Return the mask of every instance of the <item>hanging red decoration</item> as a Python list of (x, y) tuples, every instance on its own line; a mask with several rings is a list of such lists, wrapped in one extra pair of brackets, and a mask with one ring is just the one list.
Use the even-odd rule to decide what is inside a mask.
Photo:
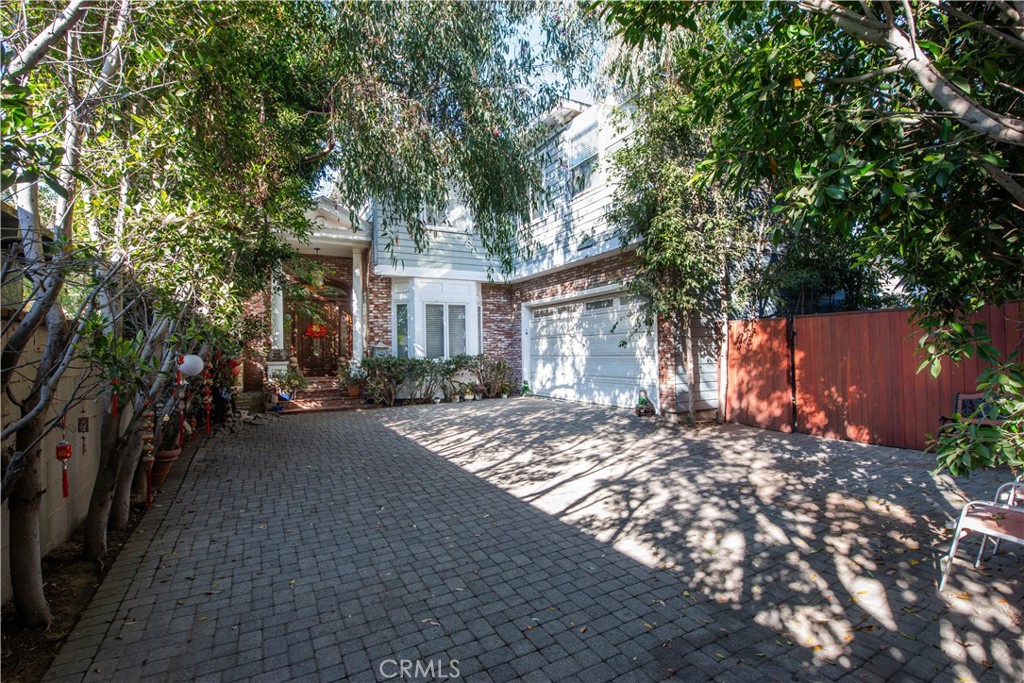
[(67, 462), (72, 456), (72, 445), (67, 441), (62, 439), (56, 445), (56, 451), (55, 458), (62, 463), (62, 491), (64, 499), (70, 496), (69, 490), (69, 484)]
[(112, 392), (111, 410), (112, 416), (116, 417), (118, 414), (118, 390), (117, 388), (120, 383), (119, 379), (114, 378), (110, 380), (111, 386), (113, 387)]
[(304, 333), (305, 336), (316, 338), (321, 338), (328, 335), (328, 330), (327, 326), (319, 323), (311, 323), (306, 329)]
[(204, 380), (203, 401), (206, 414), (206, 428), (205, 430), (208, 437), (211, 433), (212, 388), (212, 375), (209, 370), (203, 373)]

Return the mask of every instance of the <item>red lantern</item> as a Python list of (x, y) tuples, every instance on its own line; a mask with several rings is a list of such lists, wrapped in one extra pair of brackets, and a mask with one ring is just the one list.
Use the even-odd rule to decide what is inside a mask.
[(328, 328), (324, 325), (319, 323), (311, 323), (306, 329), (304, 333), (305, 336), (316, 338), (321, 338), (327, 336), (328, 332)]
[(64, 499), (69, 497), (69, 486), (67, 462), (72, 456), (72, 445), (67, 441), (63, 439), (56, 444), (56, 451), (55, 458), (62, 463), (62, 491)]

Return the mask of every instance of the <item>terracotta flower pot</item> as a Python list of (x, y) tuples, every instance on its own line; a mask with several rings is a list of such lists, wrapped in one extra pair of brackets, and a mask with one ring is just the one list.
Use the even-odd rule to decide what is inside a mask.
[(350, 397), (360, 397), (361, 389), (360, 385), (348, 385), (347, 388), (347, 395)]
[(163, 485), (174, 463), (181, 454), (182, 449), (180, 447), (175, 449), (155, 452), (155, 460), (152, 471), (152, 484), (154, 488), (159, 487)]

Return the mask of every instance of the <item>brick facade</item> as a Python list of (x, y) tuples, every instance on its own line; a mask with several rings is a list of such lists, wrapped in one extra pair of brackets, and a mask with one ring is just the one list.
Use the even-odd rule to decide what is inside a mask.
[(258, 391), (263, 388), (266, 357), (269, 351), (271, 342), (270, 313), (270, 292), (261, 292), (252, 296), (242, 304), (243, 315), (260, 331), (260, 336), (248, 342), (243, 352), (243, 391)]
[(481, 284), (483, 348), (482, 352), (487, 356), (505, 359), (512, 368), (512, 381), (518, 383), (522, 377), (521, 333), (519, 325), (512, 322), (518, 319), (518, 305), (513, 300), (513, 286), (504, 284)]
[(342, 257), (311, 255), (303, 255), (303, 258), (323, 265), (326, 269), (325, 276), (328, 281), (332, 280), (345, 283), (350, 291), (353, 278), (353, 259), (350, 257)]
[[(266, 360), (272, 345), (271, 330), (271, 292), (265, 291), (254, 295), (243, 303), (243, 314), (259, 327), (261, 333), (259, 338), (249, 343), (244, 354), (243, 391), (257, 391), (263, 388), (266, 371)], [(351, 257), (343, 257), (312, 255), (302, 255), (302, 258), (325, 265), (325, 282), (339, 289), (350, 292), (353, 274), (353, 261)], [(289, 315), (286, 302), (285, 316)], [(286, 338), (286, 347), (290, 344)]]
[(392, 296), (392, 285), (391, 278), (376, 275), (369, 250), (364, 256), (364, 263), (365, 283), (364, 288), (367, 305), (366, 336), (365, 341), (368, 349), (378, 342), (383, 342), (390, 350), (392, 342), (392, 314), (391, 310)]

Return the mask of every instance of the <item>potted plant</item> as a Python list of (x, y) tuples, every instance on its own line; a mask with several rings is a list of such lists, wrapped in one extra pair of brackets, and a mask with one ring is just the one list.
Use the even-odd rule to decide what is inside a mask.
[(339, 386), (342, 392), (353, 398), (360, 397), (366, 377), (366, 372), (358, 363), (350, 362), (340, 363), (337, 375)]
[(508, 382), (503, 382), (500, 386), (500, 393), (502, 398), (508, 398), (512, 392), (513, 388), (512, 384)]
[(309, 381), (294, 368), (285, 369), (287, 370), (275, 372), (270, 379), (272, 385), (277, 392), (280, 398), (287, 401), (296, 396), (298, 390), (307, 386)]
[(164, 417), (162, 426), (161, 439), (154, 454), (154, 461), (152, 471), (152, 486), (155, 488), (163, 485), (174, 463), (180, 455), (182, 450), (181, 440), (180, 411), (176, 408)]

